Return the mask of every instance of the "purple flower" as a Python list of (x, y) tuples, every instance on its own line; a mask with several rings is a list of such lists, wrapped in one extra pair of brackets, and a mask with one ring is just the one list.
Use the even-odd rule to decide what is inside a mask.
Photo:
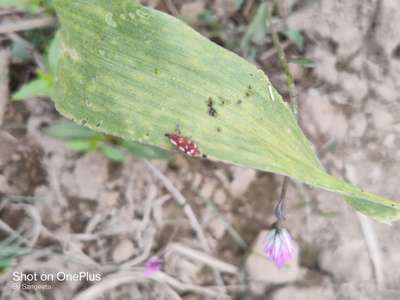
[(161, 259), (160, 258), (156, 256), (153, 256), (149, 258), (145, 264), (145, 273), (144, 271), (145, 276), (151, 276), (156, 273), (160, 271), (162, 263)]
[(282, 268), (286, 262), (293, 258), (294, 255), (297, 251), (297, 246), (287, 230), (283, 228), (273, 228), (267, 235), (264, 242), (264, 251), (267, 256), (273, 261), (278, 268)]

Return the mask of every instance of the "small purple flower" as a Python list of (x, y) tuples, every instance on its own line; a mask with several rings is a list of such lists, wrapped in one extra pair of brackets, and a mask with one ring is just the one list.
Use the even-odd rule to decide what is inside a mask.
[(151, 276), (156, 273), (160, 271), (162, 263), (161, 259), (160, 258), (156, 256), (153, 256), (149, 258), (145, 264), (145, 273), (144, 271), (145, 276)]
[(267, 256), (273, 261), (278, 268), (282, 268), (286, 262), (293, 258), (294, 255), (297, 251), (297, 246), (287, 230), (283, 228), (273, 228), (267, 235), (264, 242), (264, 251)]

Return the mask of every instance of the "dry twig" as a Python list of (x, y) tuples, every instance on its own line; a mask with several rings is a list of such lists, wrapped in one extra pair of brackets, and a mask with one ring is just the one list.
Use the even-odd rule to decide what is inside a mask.
[(1, 49), (0, 52), (0, 126), (2, 125), (5, 112), (9, 96), (9, 63), (10, 57), (9, 50), (7, 49)]
[[(149, 279), (145, 277), (143, 271), (138, 271), (136, 272), (120, 272), (116, 274), (110, 275), (105, 278), (100, 282), (92, 286), (75, 296), (72, 300), (84, 300), (97, 299), (106, 292), (125, 284), (129, 284), (141, 282), (144, 282)], [(175, 291), (171, 289), (168, 285), (164, 284), (164, 286), (173, 299), (181, 300), (181, 298)], [(158, 279), (159, 282), (164, 283), (163, 280)]]
[(356, 215), (363, 233), (364, 238), (374, 272), (376, 284), (378, 290), (382, 290), (385, 284), (383, 272), (383, 266), (382, 255), (377, 237), (371, 221), (369, 218), (363, 215), (356, 211)]
[(173, 2), (172, 0), (164, 0), (164, 2), (168, 9), (172, 15), (176, 16), (180, 15), (180, 14), (177, 8)]
[[(272, 48), (262, 54), (260, 57), (261, 62), (262, 61), (265, 61), (269, 59), (278, 53), (276, 48)], [(290, 45), (292, 45), (291, 41), (287, 41), (283, 43), (282, 44), (282, 48), (283, 50), (287, 49)]]
[[(193, 210), (185, 198), (175, 187), (170, 180), (148, 161), (145, 161), (147, 166), (156, 177), (162, 182), (165, 187), (172, 195), (178, 204), (182, 207), (184, 212), (197, 236), (200, 242), (201, 246), (205, 252), (210, 253), (211, 249), (207, 241), (206, 237), (202, 228)], [(216, 280), (219, 286), (223, 286), (224, 284), (221, 276), (217, 270), (213, 269)]]
[(15, 32), (24, 31), (30, 30), (38, 28), (49, 27), (54, 26), (56, 23), (56, 18), (47, 16), (43, 16), (41, 17), (29, 19), (23, 19), (13, 22), (8, 22), (0, 25), (0, 34), (6, 34)]
[(179, 243), (175, 243), (168, 246), (167, 253), (176, 252), (181, 255), (188, 257), (201, 262), (209, 266), (219, 270), (219, 271), (233, 274), (237, 274), (238, 268), (235, 266), (222, 261), (202, 252), (192, 249), (186, 246)]
[(169, 285), (173, 287), (177, 290), (181, 292), (185, 292), (190, 291), (207, 296), (207, 300), (209, 297), (213, 297), (219, 299), (231, 299), (230, 297), (225, 294), (225, 290), (223, 293), (215, 290), (222, 288), (220, 287), (213, 288), (209, 287), (203, 287), (185, 283), (181, 282), (169, 275), (162, 272), (157, 272), (154, 277), (154, 280), (161, 282), (167, 283)]
[(25, 238), (19, 233), (17, 232), (13, 229), (6, 223), (4, 221), (0, 220), (0, 231), (2, 231), (10, 235), (11, 238), (16, 240), (19, 242), (23, 243), (28, 246), (31, 244), (30, 241)]

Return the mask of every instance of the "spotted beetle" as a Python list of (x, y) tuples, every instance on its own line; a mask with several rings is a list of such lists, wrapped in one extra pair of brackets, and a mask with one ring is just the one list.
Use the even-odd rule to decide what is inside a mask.
[[(197, 157), (201, 156), (201, 154), (197, 144), (193, 142), (190, 138), (183, 136), (178, 133), (168, 133), (164, 135), (169, 138), (170, 142), (179, 150), (192, 157)], [(204, 155), (202, 155), (203, 157), (207, 157)]]

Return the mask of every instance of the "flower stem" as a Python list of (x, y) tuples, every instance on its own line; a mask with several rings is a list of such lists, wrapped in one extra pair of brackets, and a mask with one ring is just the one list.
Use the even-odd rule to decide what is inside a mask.
[(279, 223), (280, 223), (285, 220), (285, 199), (287, 190), (288, 182), (288, 177), (285, 176), (283, 180), (280, 197), (278, 202), (275, 208), (275, 215), (277, 219), (277, 224), (276, 224), (279, 228)]
[(276, 49), (279, 61), (280, 64), (284, 72), (286, 79), (288, 87), (290, 105), (294, 114), (297, 119), (298, 117), (298, 110), (297, 95), (295, 86), (294, 79), (290, 71), (286, 56), (280, 41), (278, 34), (275, 29), (272, 20), (272, 16), (273, 10), (276, 4), (276, 1), (273, 1), (268, 9), (268, 19), (274, 47)]
[[(279, 61), (280, 64), (284, 72), (288, 87), (289, 95), (289, 100), (292, 111), (296, 119), (298, 119), (298, 107), (296, 90), (295, 86), (294, 79), (290, 71), (286, 56), (280, 41), (278, 34), (275, 29), (272, 20), (272, 16), (274, 8), (276, 5), (276, 0), (271, 2), (268, 8), (268, 21), (274, 47), (276, 49)], [(285, 218), (285, 205), (284, 205), (288, 183), (288, 177), (285, 176), (283, 180), (281, 191), (280, 199), (275, 208), (275, 215), (277, 219), (277, 227)]]

